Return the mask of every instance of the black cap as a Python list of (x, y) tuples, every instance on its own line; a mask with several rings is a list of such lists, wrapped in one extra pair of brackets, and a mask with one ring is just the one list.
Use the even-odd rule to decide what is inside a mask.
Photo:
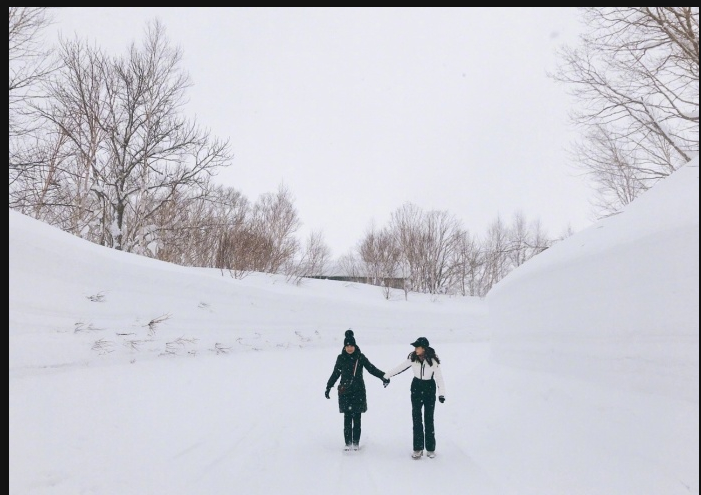
[(419, 347), (428, 348), (429, 346), (429, 342), (427, 338), (423, 337), (419, 337), (416, 341), (411, 344), (411, 345), (415, 347)]
[(353, 331), (350, 329), (345, 332), (344, 346), (350, 345), (355, 346), (356, 346), (356, 342), (355, 340)]

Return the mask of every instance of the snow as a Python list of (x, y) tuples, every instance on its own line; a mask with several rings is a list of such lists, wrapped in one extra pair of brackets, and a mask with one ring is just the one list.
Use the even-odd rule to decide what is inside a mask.
[[(95, 245), (9, 210), (9, 494), (337, 494), (390, 495), (420, 491), (447, 494), (574, 495), (578, 494), (665, 495), (699, 493), (699, 179), (697, 158), (631, 203), (626, 210), (562, 241), (518, 268), (493, 288), (486, 299), (395, 294), (387, 301), (378, 287), (315, 279), (295, 285), (278, 276), (254, 274), (239, 280), (217, 270), (181, 267)], [(410, 374), (399, 374), (385, 390), (379, 379), (366, 375), (369, 409), (363, 416), (362, 451), (343, 454), (342, 415), (338, 413), (335, 390), (327, 401), (323, 393), (347, 328), (353, 328), (360, 349), (384, 372), (403, 361), (416, 337), (426, 336), (441, 357), (447, 402), (436, 405), (437, 458), (411, 460)]]

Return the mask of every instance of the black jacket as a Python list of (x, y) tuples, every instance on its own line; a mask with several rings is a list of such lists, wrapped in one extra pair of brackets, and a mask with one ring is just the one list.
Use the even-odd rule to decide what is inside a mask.
[(384, 372), (375, 367), (360, 350), (357, 346), (355, 350), (351, 355), (343, 351), (338, 356), (332, 373), (327, 382), (327, 389), (331, 389), (340, 376), (339, 385), (345, 387), (346, 391), (343, 393), (338, 392), (339, 408), (339, 412), (344, 413), (363, 413), (367, 411), (367, 401), (366, 390), (363, 375), (364, 368), (371, 374), (382, 380)]

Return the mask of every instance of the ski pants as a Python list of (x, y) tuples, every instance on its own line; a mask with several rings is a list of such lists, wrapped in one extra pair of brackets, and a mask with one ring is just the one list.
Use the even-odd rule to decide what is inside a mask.
[(436, 384), (434, 380), (422, 380), (414, 377), (411, 384), (411, 397), (413, 429), (413, 449), (416, 451), (425, 449), (429, 451), (434, 451), (436, 446), (435, 438), (434, 419), (434, 415), (436, 399)]
[(346, 445), (355, 444), (359, 444), (361, 433), (361, 417), (362, 413), (358, 412), (352, 413), (344, 413), (344, 439)]

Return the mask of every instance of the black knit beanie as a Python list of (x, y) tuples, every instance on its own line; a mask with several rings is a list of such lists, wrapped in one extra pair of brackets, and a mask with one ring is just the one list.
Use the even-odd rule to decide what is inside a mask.
[(345, 332), (344, 347), (348, 345), (356, 346), (356, 342), (355, 340), (353, 330), (349, 329)]

